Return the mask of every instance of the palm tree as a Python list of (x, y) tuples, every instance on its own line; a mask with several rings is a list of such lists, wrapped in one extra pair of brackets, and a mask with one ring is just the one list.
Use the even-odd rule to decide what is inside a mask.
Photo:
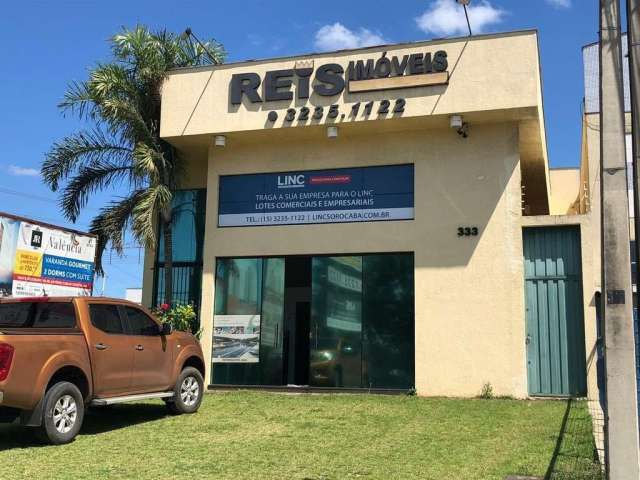
[(41, 171), (45, 183), (54, 191), (60, 190), (59, 202), (63, 215), (72, 222), (76, 221), (93, 193), (115, 187), (123, 183), (130, 188), (127, 196), (114, 198), (91, 220), (90, 231), (98, 236), (96, 272), (102, 273), (102, 255), (109, 244), (119, 255), (123, 253), (126, 232), (131, 231), (138, 243), (152, 249), (158, 244), (156, 222), (161, 226), (164, 243), (164, 302), (171, 303), (173, 295), (172, 268), (172, 194), (179, 186), (183, 169), (183, 160), (178, 151), (160, 137), (161, 86), (169, 71), (176, 68), (222, 63), (226, 54), (221, 44), (214, 41), (192, 43), (190, 34), (176, 35), (163, 30), (154, 32), (141, 25), (131, 30), (125, 29), (110, 40), (113, 59), (90, 70), (88, 80), (70, 84), (59, 107), (63, 113), (73, 114), (92, 125), (55, 143), (46, 155)]

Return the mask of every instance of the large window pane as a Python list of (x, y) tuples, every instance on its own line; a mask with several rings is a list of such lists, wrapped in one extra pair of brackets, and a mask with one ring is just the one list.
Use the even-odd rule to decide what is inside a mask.
[[(200, 262), (202, 258), (202, 251), (205, 226), (206, 210), (206, 190), (180, 190), (173, 193), (172, 207), (173, 211), (172, 237), (173, 241), (173, 262)], [(164, 254), (164, 239), (161, 231), (158, 249), (158, 262), (162, 263), (165, 261)]]
[[(197, 313), (201, 295), (202, 260), (206, 213), (206, 189), (182, 190), (174, 192), (172, 204), (173, 208), (172, 242), (173, 272), (173, 297), (170, 303), (179, 304), (193, 304)], [(155, 280), (153, 301), (156, 305), (165, 301), (164, 256), (164, 236), (159, 228), (159, 239), (155, 271)]]
[(217, 263), (216, 274), (215, 299), (215, 315), (259, 315), (261, 308), (262, 284), (262, 259), (253, 258), (245, 259), (219, 259)]
[(281, 385), (283, 381), (283, 335), (285, 280), (285, 260), (281, 258), (269, 258), (263, 260), (263, 290), (260, 347), (261, 385)]
[[(219, 353), (216, 349), (223, 350), (227, 360), (237, 354), (243, 354), (241, 342), (242, 337), (237, 337), (233, 327), (222, 327), (217, 325), (216, 318), (222, 323), (220, 316), (234, 315), (239, 316), (261, 316), (262, 297), (262, 275), (263, 260), (259, 258), (247, 258), (243, 259), (218, 259), (216, 266), (215, 298), (214, 307), (214, 359)], [(213, 363), (213, 382), (217, 384), (238, 385), (261, 385), (261, 368), (259, 360), (255, 363)]]
[(364, 386), (372, 388), (387, 388), (408, 389), (414, 387), (414, 264), (413, 254), (401, 254), (397, 255), (370, 255), (363, 257), (363, 285), (364, 347)]
[(362, 383), (362, 257), (348, 257), (314, 257), (312, 263), (312, 309), (310, 357), (310, 383), (315, 386), (344, 387), (360, 388)]

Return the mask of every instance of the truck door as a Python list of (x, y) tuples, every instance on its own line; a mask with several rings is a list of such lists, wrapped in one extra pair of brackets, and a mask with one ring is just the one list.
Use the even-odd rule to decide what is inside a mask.
[(142, 393), (164, 391), (172, 388), (173, 357), (168, 338), (160, 334), (160, 324), (153, 319), (142, 310), (131, 306), (126, 306), (121, 309), (126, 315), (128, 331), (134, 347), (134, 356), (132, 376), (132, 393)]
[(124, 320), (117, 305), (105, 303), (89, 303), (88, 307), (92, 327), (86, 333), (92, 364), (94, 387), (94, 392), (97, 397), (105, 397), (121, 395), (130, 393), (134, 354), (134, 345), (132, 339), (125, 334)]

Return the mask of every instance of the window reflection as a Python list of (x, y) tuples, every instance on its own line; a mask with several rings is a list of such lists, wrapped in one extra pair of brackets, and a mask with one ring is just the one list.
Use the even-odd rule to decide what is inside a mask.
[(252, 259), (220, 259), (217, 264), (216, 275), (215, 302), (215, 315), (260, 315), (262, 288), (262, 259)]
[[(206, 217), (206, 189), (199, 189), (195, 190), (180, 190), (173, 193), (172, 205), (173, 211), (172, 239), (173, 247), (173, 303), (193, 304), (197, 312), (201, 297), (202, 258)], [(154, 304), (158, 304), (165, 301), (164, 256), (164, 237), (159, 231), (159, 238), (155, 271)]]
[(310, 381), (314, 386), (347, 387), (360, 388), (362, 381), (361, 355), (362, 347), (362, 257), (314, 257), (312, 264), (312, 320), (310, 366)]
[(283, 332), (284, 310), (285, 280), (285, 260), (280, 258), (263, 259), (263, 275), (264, 279), (262, 299), (262, 325), (260, 343), (261, 385), (280, 385), (283, 381)]
[[(173, 193), (172, 206), (173, 219), (172, 228), (173, 262), (196, 262), (202, 260), (202, 252), (205, 224), (206, 190), (178, 190)], [(158, 262), (164, 262), (164, 237), (160, 234), (158, 248)]]
[[(311, 322), (308, 337), (297, 338), (295, 342), (304, 341), (309, 350), (308, 359), (309, 385), (322, 387), (410, 389), (414, 386), (414, 258), (412, 254), (381, 254), (360, 256), (311, 257)], [(287, 295), (295, 294), (295, 286), (289, 294), (285, 280), (285, 265), (287, 261), (283, 258), (219, 259), (216, 266), (215, 315), (261, 315), (259, 351), (259, 364), (213, 364), (214, 382), (218, 384), (249, 385), (280, 385), (286, 382), (283, 367), (286, 356), (283, 325)], [(305, 274), (309, 279), (309, 270)]]
[(369, 388), (389, 388), (408, 389), (414, 387), (414, 260), (411, 254), (399, 255), (369, 255), (364, 257), (363, 314), (364, 319), (363, 350), (363, 386)]

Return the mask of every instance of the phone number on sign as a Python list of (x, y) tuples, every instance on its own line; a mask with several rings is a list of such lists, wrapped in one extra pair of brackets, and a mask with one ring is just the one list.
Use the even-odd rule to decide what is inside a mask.
[(361, 211), (355, 210), (353, 211), (333, 211), (325, 212), (321, 211), (305, 214), (250, 215), (245, 217), (245, 224), (265, 225), (266, 224), (289, 224), (312, 223), (339, 222), (353, 222), (364, 221), (387, 220), (391, 219), (391, 213), (385, 210), (371, 211)]
[[(404, 112), (406, 100), (400, 97), (393, 102), (389, 100), (383, 100), (377, 103), (377, 110), (376, 107), (376, 102), (371, 101), (364, 104), (360, 102), (353, 104), (351, 107), (349, 116), (354, 119), (359, 116), (368, 117), (375, 113), (379, 116), (390, 114), (400, 114)], [(287, 109), (284, 119), (285, 122), (292, 122), (296, 120), (303, 122), (310, 120), (321, 120), (324, 118), (326, 109), (326, 118), (331, 119), (335, 119), (339, 117), (343, 119), (347, 116), (343, 113), (341, 114), (338, 105), (335, 104), (328, 107), (319, 106), (311, 108), (307, 107), (302, 107), (298, 109), (293, 108)], [(275, 122), (278, 118), (278, 114), (275, 110), (268, 113), (268, 121)]]
[(303, 222), (307, 220), (308, 216), (304, 214), (278, 214), (276, 215), (254, 215), (246, 217), (246, 224), (280, 223), (292, 223)]

